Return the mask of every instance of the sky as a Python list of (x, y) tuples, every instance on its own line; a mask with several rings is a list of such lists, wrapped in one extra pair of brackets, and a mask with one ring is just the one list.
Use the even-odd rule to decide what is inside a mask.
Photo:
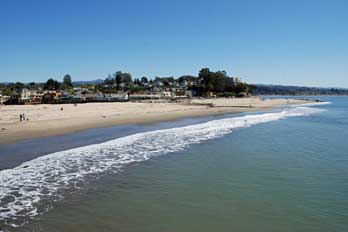
[(105, 79), (108, 74), (121, 70), (132, 74), (133, 78), (142, 77), (196, 75), (202, 67), (209, 67), (212, 71), (225, 70), (231, 76), (237, 76), (250, 83), (277, 84), (328, 87), (348, 87), (348, 0), (342, 0), (291, 0), (285, 1), (249, 0), (123, 0), (0, 0), (0, 82), (31, 81), (42, 82), (51, 77), (61, 81), (65, 74), (70, 74), (73, 80), (84, 80)]

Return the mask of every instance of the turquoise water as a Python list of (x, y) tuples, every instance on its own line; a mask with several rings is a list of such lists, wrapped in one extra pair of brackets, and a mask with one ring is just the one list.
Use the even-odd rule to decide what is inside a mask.
[[(348, 97), (331, 97), (323, 99), (333, 103), (328, 105), (311, 106), (304, 109), (288, 109), (278, 110), (273, 114), (258, 113), (254, 118), (245, 118), (244, 115), (232, 116), (237, 119), (231, 120), (231, 115), (220, 117), (201, 118), (143, 127), (139, 126), (108, 131), (100, 130), (78, 135), (70, 140), (70, 146), (79, 150), (50, 154), (45, 162), (47, 168), (53, 163), (58, 171), (52, 175), (50, 170), (39, 171), (44, 164), (34, 159), (26, 163), (19, 171), (28, 173), (29, 183), (17, 178), (18, 171), (15, 167), (23, 161), (22, 151), (29, 153), (28, 149), (39, 141), (0, 148), (0, 156), (11, 150), (16, 150), (16, 159), (3, 158), (3, 165), (13, 171), (0, 171), (0, 190), (4, 193), (8, 193), (9, 183), (6, 178), (11, 174), (12, 194), (21, 184), (29, 193), (26, 198), (19, 196), (27, 211), (12, 211), (21, 215), (11, 214), (3, 208), (9, 208), (11, 202), (20, 203), (8, 197), (0, 203), (0, 218), (10, 215), (5, 221), (0, 221), (4, 231), (187, 231), (348, 231)], [(47, 189), (40, 194), (33, 193), (42, 191), (39, 186), (44, 171), (46, 184), (56, 183), (57, 192)], [(53, 141), (49, 140), (43, 146), (41, 155), (55, 151), (59, 151), (58, 147), (47, 146)], [(98, 145), (86, 148), (82, 146), (93, 143), (91, 138), (98, 134)], [(38, 214), (32, 217), (25, 214), (34, 208)], [(124, 137), (135, 133), (141, 134), (136, 137)], [(101, 141), (115, 141), (100, 146)], [(86, 144), (80, 144), (81, 137), (86, 139)], [(69, 142), (65, 142), (64, 150), (69, 148)], [(29, 199), (41, 199), (33, 204)], [(278, 113), (285, 110), (287, 114), (282, 115)], [(31, 167), (35, 167), (36, 172), (31, 172)], [(50, 196), (44, 195), (45, 191), (50, 192)], [(310, 109), (322, 109), (326, 111), (316, 111)], [(36, 151), (29, 156), (34, 158)], [(153, 131), (142, 136), (148, 130)], [(113, 161), (122, 159), (122, 163)], [(64, 182), (59, 176), (65, 176)], [(17, 227), (20, 223), (25, 225)]]

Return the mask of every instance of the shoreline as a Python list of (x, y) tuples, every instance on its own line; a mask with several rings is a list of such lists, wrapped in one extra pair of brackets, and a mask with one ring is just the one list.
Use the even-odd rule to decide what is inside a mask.
[[(288, 99), (274, 99), (262, 100), (258, 98), (230, 99), (219, 98), (217, 99), (194, 99), (190, 104), (176, 103), (152, 103), (140, 102), (92, 103), (73, 105), (74, 104), (62, 105), (38, 105), (4, 106), (0, 106), (0, 145), (12, 144), (18, 142), (31, 139), (68, 134), (84, 131), (89, 129), (131, 124), (144, 124), (171, 121), (185, 118), (236, 113), (253, 112), (267, 110), (288, 105), (308, 103), (313, 102), (308, 100)], [(24, 112), (29, 121), (19, 122), (19, 115)]]

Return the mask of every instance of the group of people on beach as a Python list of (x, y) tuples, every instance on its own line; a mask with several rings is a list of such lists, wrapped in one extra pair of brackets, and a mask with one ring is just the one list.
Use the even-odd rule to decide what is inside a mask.
[(20, 118), (19, 116), (20, 122), (27, 120), (28, 122), (29, 120), (29, 118), (26, 118), (25, 114), (24, 113), (20, 114)]

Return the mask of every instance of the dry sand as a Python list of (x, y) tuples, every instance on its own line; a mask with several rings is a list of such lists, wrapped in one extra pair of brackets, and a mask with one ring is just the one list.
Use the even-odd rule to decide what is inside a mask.
[[(105, 103), (97, 103), (77, 104), (75, 107), (73, 104), (55, 105), (18, 105), (0, 106), (0, 144), (6, 144), (28, 139), (62, 134), (80, 131), (92, 128), (113, 126), (123, 124), (137, 124), (173, 120), (186, 117), (190, 117), (229, 113), (235, 113), (257, 111), (278, 107), (288, 104), (297, 104), (306, 103), (303, 100), (285, 99), (262, 100), (258, 98), (232, 99), (219, 98), (219, 99), (193, 99), (190, 104), (184, 103), (141, 103), (127, 102)], [(24, 113), (28, 121), (20, 122), (19, 117), (20, 113)]]

